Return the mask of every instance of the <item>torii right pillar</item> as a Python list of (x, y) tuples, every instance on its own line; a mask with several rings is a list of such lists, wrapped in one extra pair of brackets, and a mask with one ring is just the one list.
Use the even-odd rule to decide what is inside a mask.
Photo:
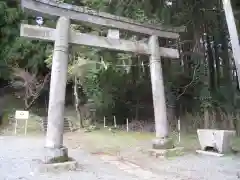
[(227, 24), (230, 37), (230, 41), (232, 46), (232, 51), (235, 64), (237, 72), (238, 79), (238, 83), (240, 86), (240, 47), (238, 33), (234, 15), (231, 3), (231, 0), (222, 0), (223, 4), (223, 7), (225, 14)]
[(153, 141), (153, 149), (170, 149), (174, 148), (173, 142), (169, 137), (169, 125), (167, 117), (167, 112), (166, 105), (164, 88), (164, 84), (162, 70), (160, 50), (159, 44), (157, 36), (153, 35), (154, 36), (151, 36), (149, 40), (150, 58), (150, 69), (151, 77), (152, 91), (153, 101), (154, 111), (155, 125), (156, 137)]

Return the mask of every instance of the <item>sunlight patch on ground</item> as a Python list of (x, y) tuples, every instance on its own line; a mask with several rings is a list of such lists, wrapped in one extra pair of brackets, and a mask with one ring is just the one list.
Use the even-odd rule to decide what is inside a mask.
[(87, 133), (82, 132), (78, 132), (70, 133), (66, 134), (66, 141), (65, 141), (67, 145), (85, 149), (92, 153), (99, 152), (103, 152), (107, 153), (114, 154), (118, 153), (120, 150), (133, 147), (137, 145), (139, 142), (144, 141), (150, 141), (154, 137), (153, 134), (147, 133), (138, 133), (119, 131), (114, 132), (114, 133), (106, 129), (101, 129), (103, 130), (99, 130)]

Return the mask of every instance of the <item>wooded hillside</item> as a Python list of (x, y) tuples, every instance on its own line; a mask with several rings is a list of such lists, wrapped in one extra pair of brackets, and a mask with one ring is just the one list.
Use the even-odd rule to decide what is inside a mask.
[[(168, 111), (170, 124), (176, 125), (176, 119), (181, 118), (186, 130), (195, 129), (199, 127), (211, 128), (240, 129), (240, 123), (239, 111), (240, 107), (240, 91), (237, 78), (235, 65), (232, 56), (231, 46), (221, 0), (160, 0), (134, 0), (126, 0), (122, 1), (116, 0), (65, 0), (64, 2), (82, 6), (87, 6), (91, 8), (114, 14), (131, 18), (140, 22), (160, 23), (173, 26), (186, 25), (186, 32), (181, 33), (180, 39), (176, 42), (165, 40), (161, 42), (163, 46), (173, 46), (178, 48), (181, 55), (180, 59), (173, 60), (167, 59), (162, 60)], [(102, 119), (103, 116), (109, 117), (116, 116), (119, 123), (124, 123), (126, 118), (153, 123), (153, 110), (148, 57), (132, 54), (121, 53), (100, 49), (84, 47), (71, 47), (69, 66), (69, 83), (67, 93), (67, 104), (74, 104), (74, 86), (79, 98), (81, 108), (89, 100), (93, 100), (97, 110), (97, 119)], [(13, 91), (23, 98), (26, 108), (30, 109), (33, 105), (45, 106), (45, 98), (48, 97), (50, 69), (53, 48), (51, 44), (38, 41), (30, 41), (19, 36), (20, 30), (20, 22), (24, 20), (31, 24), (36, 24), (36, 17), (26, 16), (21, 10), (19, 0), (1, 0), (0, 5), (0, 74), (2, 88), (6, 86), (6, 82), (10, 83)], [(81, 24), (73, 24), (71, 28), (85, 32), (103, 35), (107, 33), (107, 29), (101, 28), (91, 28)], [(44, 25), (55, 27), (56, 22), (44, 18)], [(240, 2), (232, 0), (234, 10), (240, 10)], [(136, 38), (130, 33), (124, 33), (124, 38), (132, 39)], [(240, 13), (236, 15), (236, 22), (239, 27)], [(88, 62), (100, 62), (98, 64)], [(16, 90), (17, 86), (22, 88)]]

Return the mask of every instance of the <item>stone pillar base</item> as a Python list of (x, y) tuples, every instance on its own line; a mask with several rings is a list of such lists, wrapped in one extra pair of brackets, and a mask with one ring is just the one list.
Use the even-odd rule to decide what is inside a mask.
[(56, 148), (51, 148), (45, 147), (45, 153), (46, 153), (44, 161), (46, 162), (44, 163), (48, 163), (52, 160), (55, 159), (60, 158), (62, 157), (67, 159), (68, 157), (68, 149), (66, 147)]
[(167, 137), (163, 138), (156, 138), (151, 142), (153, 143), (152, 146), (153, 149), (173, 149), (175, 147), (172, 139)]
[(148, 150), (149, 155), (157, 158), (168, 158), (173, 157), (180, 156), (184, 155), (184, 148), (182, 147), (175, 147), (177, 148), (169, 149), (152, 149)]

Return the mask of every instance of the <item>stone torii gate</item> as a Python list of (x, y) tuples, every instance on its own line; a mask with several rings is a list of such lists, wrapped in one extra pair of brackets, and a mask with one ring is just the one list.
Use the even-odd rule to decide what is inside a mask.
[(236, 15), (240, 12), (233, 12), (232, 6), (231, 4), (231, 0), (222, 0), (223, 5), (223, 9), (225, 14), (227, 25), (230, 37), (230, 40), (232, 47), (233, 56), (237, 72), (238, 79), (238, 83), (240, 86), (240, 49), (239, 38), (234, 15)]
[[(25, 12), (36, 15), (51, 18), (57, 20), (57, 25), (55, 29), (24, 24), (21, 24), (21, 36), (29, 38), (54, 42), (54, 51), (53, 56), (50, 89), (50, 94), (48, 114), (48, 126), (45, 145), (51, 152), (51, 157), (56, 157), (61, 156), (66, 152), (66, 148), (63, 145), (63, 132), (65, 95), (67, 79), (68, 53), (69, 44), (78, 45), (84, 45), (94, 47), (108, 48), (106, 49), (149, 55), (150, 57), (150, 65), (153, 101), (155, 120), (156, 138), (153, 142), (153, 148), (159, 149), (164, 148), (172, 148), (173, 144), (169, 143), (170, 141), (168, 137), (169, 134), (165, 100), (164, 87), (162, 72), (161, 61), (160, 57), (179, 58), (179, 54), (177, 49), (159, 47), (158, 37), (177, 39), (180, 35), (176, 32), (181, 32), (186, 29), (183, 27), (173, 28), (159, 27), (140, 24), (130, 19), (113, 15), (106, 13), (93, 11), (86, 8), (63, 3), (58, 3), (54, 1), (44, 0), (21, 0), (22, 6)], [(149, 42), (131, 41), (117, 38), (98, 36), (76, 32), (70, 29), (70, 21), (75, 22), (84, 22), (90, 25), (95, 25), (109, 27), (109, 29), (117, 29), (130, 31), (142, 34), (149, 35)]]

